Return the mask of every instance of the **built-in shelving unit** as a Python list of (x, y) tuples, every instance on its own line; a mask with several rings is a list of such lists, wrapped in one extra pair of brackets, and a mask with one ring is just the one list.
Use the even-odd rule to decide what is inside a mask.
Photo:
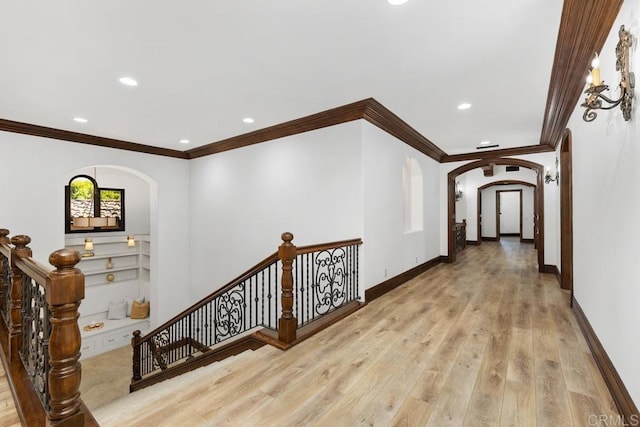
[[(127, 299), (144, 297), (149, 301), (150, 291), (151, 261), (149, 236), (135, 236), (135, 246), (128, 246), (126, 236), (117, 236), (91, 236), (93, 243), (93, 251), (85, 251), (85, 236), (79, 237), (74, 236), (66, 238), (66, 247), (77, 251), (84, 255), (76, 267), (85, 273), (85, 299), (81, 302), (79, 323), (82, 338), (81, 357), (87, 358), (118, 347), (129, 345), (134, 330), (149, 330), (149, 319), (107, 319), (110, 302), (121, 302)], [(103, 323), (102, 328), (85, 331), (83, 326), (99, 322)], [(89, 257), (87, 252), (94, 254)]]

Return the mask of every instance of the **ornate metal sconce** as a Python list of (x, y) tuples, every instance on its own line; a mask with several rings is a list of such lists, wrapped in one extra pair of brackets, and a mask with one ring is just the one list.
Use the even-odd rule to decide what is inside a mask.
[(545, 183), (548, 184), (552, 182), (556, 182), (556, 183), (559, 187), (559, 171), (558, 166), (559, 164), (558, 159), (556, 156), (555, 167), (556, 167), (555, 178), (553, 177), (552, 176), (550, 169), (550, 167), (547, 167), (545, 175)]
[[(621, 78), (619, 86), (621, 91), (621, 95), (619, 99), (613, 100), (602, 94), (610, 88), (600, 80), (599, 63), (597, 55), (592, 64), (592, 68), (587, 79), (589, 86), (584, 93), (588, 95), (582, 105), (586, 109), (582, 118), (588, 122), (594, 121), (598, 114), (594, 110), (600, 109), (605, 110), (612, 109), (620, 105), (625, 121), (631, 120), (632, 101), (634, 96), (635, 77), (633, 72), (629, 71), (629, 50), (632, 42), (630, 32), (625, 29), (623, 24), (619, 31), (619, 41), (616, 47), (616, 70), (621, 72)], [(610, 105), (603, 106), (603, 101)]]
[(460, 189), (460, 184), (457, 180), (455, 183), (455, 201), (457, 201), (461, 200), (463, 196), (463, 192), (461, 188)]

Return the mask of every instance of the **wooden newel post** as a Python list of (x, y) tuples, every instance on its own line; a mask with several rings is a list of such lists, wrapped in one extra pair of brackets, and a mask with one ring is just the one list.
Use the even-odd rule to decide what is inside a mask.
[(21, 348), (22, 334), (22, 275), (22, 271), (15, 266), (15, 262), (18, 257), (25, 258), (32, 256), (32, 250), (27, 246), (31, 241), (31, 237), (24, 235), (13, 236), (10, 241), (15, 246), (12, 250), (11, 258), (12, 276), (11, 287), (9, 291), (9, 313), (10, 317), (9, 334), (10, 335), (9, 342), (9, 355), (12, 360), (18, 360), (19, 355), (18, 353)]
[(79, 361), (81, 344), (81, 337), (78, 322), (79, 315), (78, 309), (85, 292), (84, 275), (74, 266), (82, 259), (77, 251), (65, 249), (53, 252), (49, 258), (49, 262), (57, 269), (49, 273), (49, 280), (46, 287), (46, 299), (50, 312), (51, 333), (49, 343), (50, 367), (49, 375), (50, 409), (47, 420), (47, 424), (53, 426), (84, 426), (84, 414), (81, 408), (80, 392), (81, 366)]
[[(141, 341), (141, 330), (135, 330), (131, 341), (133, 349), (133, 364), (132, 362), (133, 369), (132, 382), (138, 381), (142, 379), (141, 376), (140, 350), (139, 342)], [(131, 392), (134, 391), (130, 389)]]
[(293, 287), (294, 283), (292, 271), (293, 262), (297, 256), (296, 246), (291, 243), (294, 235), (286, 231), (282, 236), (283, 243), (279, 246), (278, 255), (282, 263), (282, 279), (281, 283), (282, 293), (281, 299), (282, 307), (282, 315), (279, 320), (278, 333), (278, 337), (279, 341), (289, 344), (296, 340), (297, 319), (293, 315), (293, 308), (294, 298)]
[(10, 243), (10, 239), (7, 237), (10, 233), (10, 231), (8, 229), (0, 228), (0, 243), (2, 243), (6, 244)]

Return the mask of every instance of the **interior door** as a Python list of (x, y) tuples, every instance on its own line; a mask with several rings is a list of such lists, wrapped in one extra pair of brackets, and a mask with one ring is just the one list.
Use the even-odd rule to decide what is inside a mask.
[(497, 191), (499, 210), (499, 235), (520, 235), (521, 231), (520, 216), (520, 191)]

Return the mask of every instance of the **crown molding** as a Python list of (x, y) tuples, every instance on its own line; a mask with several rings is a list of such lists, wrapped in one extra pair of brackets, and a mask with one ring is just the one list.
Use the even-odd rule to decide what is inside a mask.
[(302, 133), (361, 119), (368, 121), (382, 130), (392, 135), (426, 155), (440, 162), (447, 154), (372, 97), (356, 102), (286, 122), (195, 148), (187, 151), (189, 158), (198, 158), (271, 140), (278, 139)]
[(506, 157), (530, 154), (549, 152), (554, 151), (554, 148), (547, 145), (533, 145), (531, 146), (527, 146), (485, 151), (483, 152), (475, 152), (452, 155), (448, 155), (440, 162), (445, 163), (461, 161), (478, 160), (482, 160), (500, 157)]
[(32, 124), (8, 120), (4, 119), (0, 119), (0, 131), (4, 131), (65, 141), (104, 147), (164, 156), (184, 159), (188, 158), (185, 152), (120, 140), (75, 132), (58, 129)]
[(622, 4), (623, 0), (564, 0), (563, 8), (548, 92), (547, 101), (540, 140), (540, 144), (549, 146), (555, 149), (561, 140), (563, 133), (584, 89), (587, 70), (595, 52), (600, 52), (610, 32)]

